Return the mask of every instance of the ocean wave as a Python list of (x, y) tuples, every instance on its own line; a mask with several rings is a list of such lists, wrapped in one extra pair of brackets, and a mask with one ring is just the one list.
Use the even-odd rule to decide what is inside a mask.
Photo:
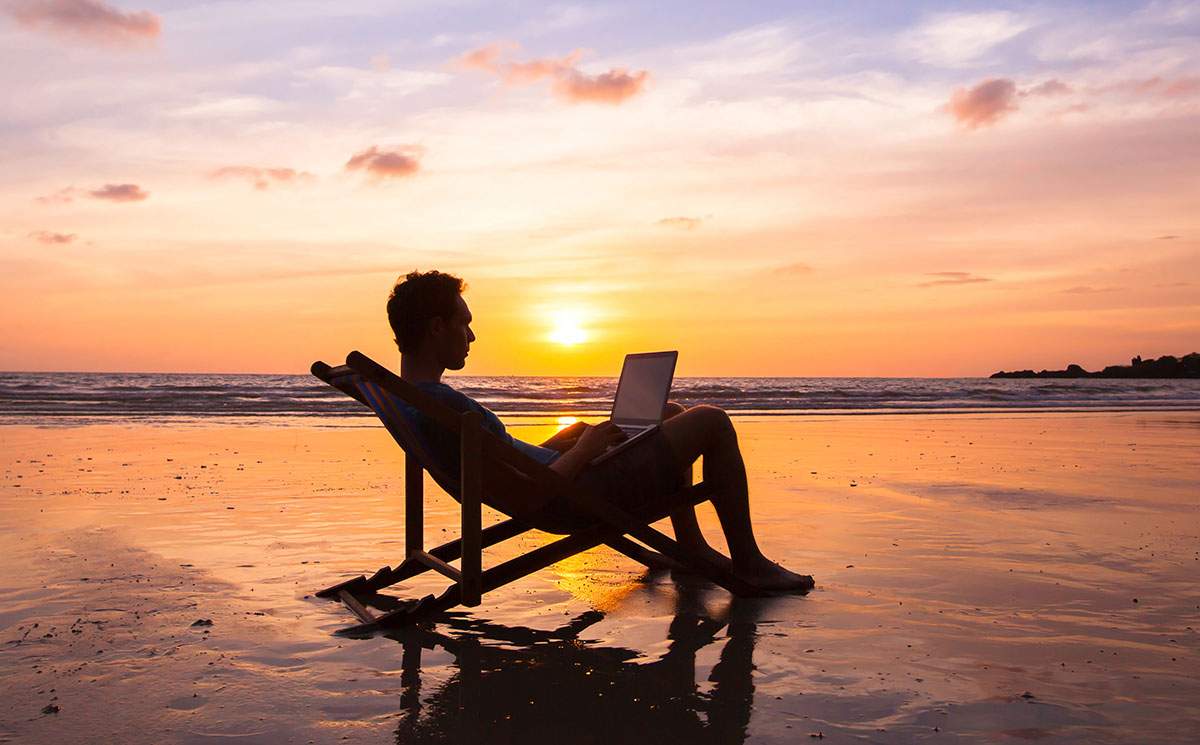
[[(671, 397), (687, 406), (707, 402), (735, 412), (946, 411), (1145, 409), (1200, 409), (1200, 380), (1043, 380), (959, 378), (676, 378)], [(126, 373), (0, 373), (0, 417), (9, 422), (41, 417), (152, 417), (263, 416), (268, 417), (365, 416), (371, 413), (355, 401), (307, 375), (217, 375)], [(613, 378), (447, 376), (448, 383), (500, 413), (603, 414), (610, 408), (617, 382)]]

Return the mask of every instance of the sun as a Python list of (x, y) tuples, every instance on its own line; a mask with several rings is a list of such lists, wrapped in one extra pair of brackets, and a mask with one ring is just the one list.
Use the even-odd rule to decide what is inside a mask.
[(585, 328), (584, 314), (577, 309), (565, 308), (552, 311), (549, 316), (551, 327), (548, 337), (550, 341), (565, 346), (574, 346), (589, 340), (589, 334)]

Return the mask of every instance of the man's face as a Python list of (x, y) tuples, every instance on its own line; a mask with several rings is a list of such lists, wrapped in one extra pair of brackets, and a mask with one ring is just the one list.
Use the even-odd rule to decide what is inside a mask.
[(458, 370), (463, 368), (469, 352), (469, 346), (476, 338), (470, 327), (472, 315), (464, 299), (458, 295), (455, 314), (447, 319), (436, 319), (435, 323), (440, 323), (440, 331), (435, 332), (434, 338), (437, 344), (439, 363), (449, 370)]

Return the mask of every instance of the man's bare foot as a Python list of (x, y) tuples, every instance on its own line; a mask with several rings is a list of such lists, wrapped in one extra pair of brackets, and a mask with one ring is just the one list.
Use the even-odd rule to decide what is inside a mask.
[(736, 574), (745, 581), (763, 590), (771, 592), (807, 592), (815, 587), (815, 582), (811, 576), (795, 573), (774, 562), (764, 558), (750, 567), (735, 569)]
[(763, 557), (747, 567), (738, 567), (727, 557), (706, 544), (702, 546), (687, 546), (688, 550), (726, 570), (735, 573), (738, 577), (760, 589), (769, 592), (807, 592), (815, 587), (815, 582), (811, 576), (794, 573), (778, 564)]

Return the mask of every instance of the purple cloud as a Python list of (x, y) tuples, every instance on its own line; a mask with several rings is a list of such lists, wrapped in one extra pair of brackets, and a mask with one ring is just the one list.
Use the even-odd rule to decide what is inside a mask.
[(1015, 101), (1017, 94), (1016, 84), (1012, 80), (1004, 78), (997, 78), (984, 81), (970, 88), (955, 90), (946, 108), (958, 122), (969, 129), (974, 129), (995, 123), (1017, 108)]
[(376, 179), (406, 177), (416, 174), (421, 167), (418, 159), (419, 149), (413, 146), (406, 146), (393, 150), (380, 150), (377, 146), (373, 146), (352, 156), (345, 165), (345, 170), (364, 170)]
[(139, 43), (158, 38), (161, 32), (161, 22), (158, 16), (148, 11), (123, 11), (100, 0), (13, 0), (3, 4), (3, 10), (22, 26), (81, 37), (98, 43), (121, 44)]
[(135, 184), (126, 184), (107, 184), (100, 188), (87, 192), (92, 198), (116, 202), (132, 202), (146, 200), (150, 194)]
[(75, 234), (70, 234), (47, 231), (37, 231), (29, 234), (29, 236), (41, 243), (49, 245), (62, 245), (69, 244), (79, 237)]

